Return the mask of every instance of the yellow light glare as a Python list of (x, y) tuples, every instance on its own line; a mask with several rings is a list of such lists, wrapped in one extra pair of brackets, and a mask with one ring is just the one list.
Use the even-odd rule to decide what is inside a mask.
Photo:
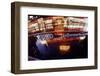
[(60, 52), (59, 50), (60, 54), (64, 54), (68, 52), (70, 48), (70, 46), (68, 45), (60, 45), (59, 48)]

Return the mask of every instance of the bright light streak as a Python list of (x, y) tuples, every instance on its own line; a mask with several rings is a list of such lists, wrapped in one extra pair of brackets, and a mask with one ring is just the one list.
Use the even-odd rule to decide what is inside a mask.
[(48, 44), (46, 40), (41, 40), (41, 44), (43, 44), (48, 46)]
[(87, 36), (84, 36), (80, 37), (80, 40), (84, 40), (86, 37)]

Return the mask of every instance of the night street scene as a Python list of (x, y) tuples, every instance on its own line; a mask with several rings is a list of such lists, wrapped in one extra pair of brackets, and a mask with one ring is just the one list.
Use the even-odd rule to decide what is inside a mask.
[(48, 60), (65, 59), (75, 59), (84, 58), (88, 58), (88, 29), (87, 31), (88, 23), (88, 17), (72, 16), (60, 16), (44, 15), (33, 15), (29, 14), (28, 17), (28, 61), (37, 60)]

